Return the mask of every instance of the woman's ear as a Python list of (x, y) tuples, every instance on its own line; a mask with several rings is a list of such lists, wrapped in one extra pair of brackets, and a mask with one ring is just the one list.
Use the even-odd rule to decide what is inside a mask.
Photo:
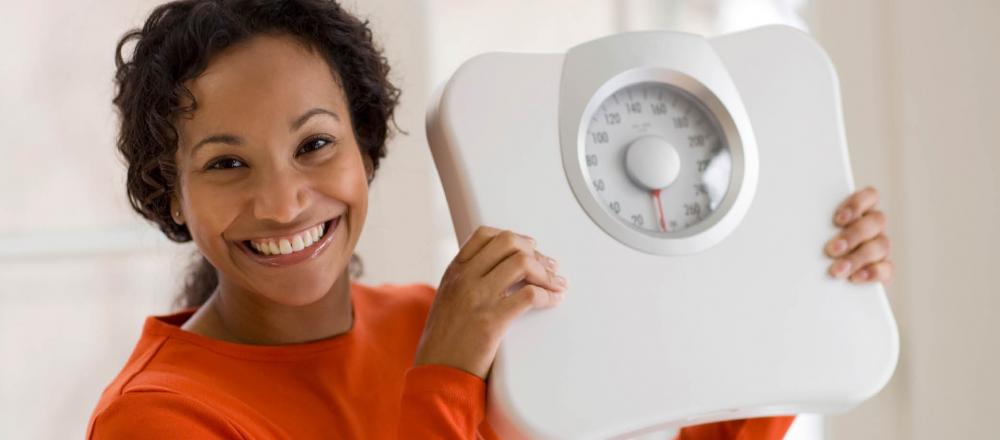
[(374, 171), (371, 159), (367, 155), (363, 155), (363, 160), (367, 181), (370, 185), (374, 177)]
[(180, 203), (176, 196), (172, 194), (170, 204), (170, 214), (174, 222), (179, 225), (183, 225), (184, 221), (183, 214), (180, 207)]

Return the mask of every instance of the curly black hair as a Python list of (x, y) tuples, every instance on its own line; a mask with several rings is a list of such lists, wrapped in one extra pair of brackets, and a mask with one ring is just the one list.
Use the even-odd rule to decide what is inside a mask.
[[(362, 21), (331, 0), (178, 0), (161, 5), (154, 9), (142, 27), (128, 31), (118, 42), (115, 53), (116, 72), (115, 77), (116, 93), (112, 101), (121, 116), (117, 146), (127, 165), (126, 193), (134, 210), (157, 226), (170, 240), (188, 243), (192, 238), (186, 226), (174, 223), (170, 211), (171, 196), (176, 189), (176, 166), (174, 158), (178, 145), (177, 118), (188, 115), (196, 109), (198, 103), (183, 83), (200, 75), (214, 55), (235, 44), (261, 34), (286, 34), (295, 37), (324, 58), (347, 98), (353, 129), (366, 164), (373, 174), (386, 152), (385, 146), (401, 91), (388, 80), (389, 64), (375, 43), (367, 20)], [(204, 258), (200, 256), (188, 278), (180, 303), (187, 307), (203, 305), (217, 285), (217, 272)], [(134, 40), (135, 44), (128, 60), (123, 56), (125, 46)], [(355, 256), (350, 267), (361, 267)]]

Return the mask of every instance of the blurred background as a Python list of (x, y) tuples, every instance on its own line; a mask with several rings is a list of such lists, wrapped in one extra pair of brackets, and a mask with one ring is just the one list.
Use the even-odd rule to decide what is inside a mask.
[[(369, 215), (358, 251), (365, 263), (364, 283), (423, 281), (434, 285), (458, 248), (444, 198), (426, 143), (423, 126), (425, 105), (433, 89), (467, 58), (485, 51), (556, 52), (597, 37), (628, 30), (667, 29), (714, 35), (771, 23), (787, 23), (810, 32), (828, 51), (839, 72), (851, 158), (857, 186), (874, 185), (882, 192), (881, 208), (888, 213), (898, 278), (888, 288), (902, 334), (901, 362), (892, 381), (879, 395), (845, 415), (802, 417), (789, 440), (998, 438), (989, 421), (1000, 409), (995, 399), (1000, 393), (1000, 296), (1000, 183), (996, 134), (1000, 119), (1000, 2), (993, 0), (514, 0), (483, 2), (452, 0), (349, 0), (344, 4), (370, 21), (394, 68), (393, 77), (404, 92), (397, 122), (410, 134), (396, 136), (372, 190)], [(0, 439), (79, 439), (101, 391), (127, 359), (147, 315), (169, 313), (195, 248), (170, 243), (129, 209), (125, 196), (123, 168), (114, 148), (116, 117), (111, 107), (114, 46), (125, 30), (140, 25), (159, 0), (27, 1), (2, 0), (0, 23), (0, 407)]]

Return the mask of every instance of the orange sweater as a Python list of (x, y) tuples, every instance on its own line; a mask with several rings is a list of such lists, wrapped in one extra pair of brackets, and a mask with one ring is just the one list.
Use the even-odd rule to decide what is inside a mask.
[[(374, 287), (352, 283), (353, 328), (345, 334), (316, 342), (281, 346), (257, 346), (228, 343), (181, 330), (180, 325), (194, 313), (190, 310), (163, 317), (148, 317), (138, 344), (121, 372), (105, 390), (91, 418), (87, 433), (89, 439), (164, 438), (308, 439), (313, 438), (386, 439), (445, 439), (498, 438), (485, 420), (485, 382), (472, 374), (445, 366), (412, 366), (415, 350), (436, 289), (426, 285), (385, 285)], [(682, 430), (682, 440), (736, 439), (743, 440), (781, 440), (793, 418), (783, 417), (709, 424)]]

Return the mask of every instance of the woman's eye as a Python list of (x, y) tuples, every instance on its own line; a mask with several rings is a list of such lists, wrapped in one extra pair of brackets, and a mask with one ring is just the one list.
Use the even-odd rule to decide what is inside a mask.
[(206, 169), (218, 170), (227, 169), (232, 169), (240, 167), (246, 165), (238, 159), (232, 158), (225, 158), (211, 163)]
[(301, 146), (297, 153), (299, 155), (309, 153), (321, 149), (327, 145), (331, 143), (331, 141), (326, 139), (320, 138), (315, 138), (308, 141)]

